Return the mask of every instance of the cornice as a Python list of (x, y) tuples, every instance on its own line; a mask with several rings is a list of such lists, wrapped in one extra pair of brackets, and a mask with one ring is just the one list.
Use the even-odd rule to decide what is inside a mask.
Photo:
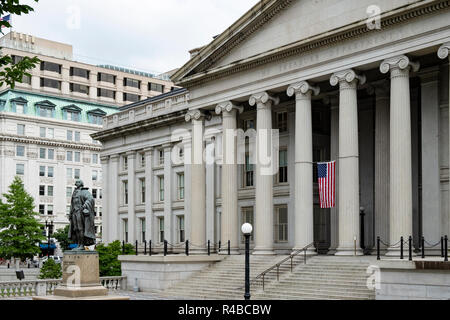
[[(266, 52), (232, 64), (214, 69), (203, 71), (180, 80), (175, 84), (188, 88), (200, 85), (206, 82), (228, 76), (233, 74), (251, 69), (261, 65), (284, 59), (291, 56), (297, 56), (309, 51), (337, 44), (350, 39), (359, 37), (371, 32), (380, 32), (376, 29), (372, 30), (368, 29), (365, 19), (351, 24), (332, 31), (329, 31), (307, 39), (301, 40), (292, 44)], [(450, 0), (443, 0), (431, 1), (416, 3), (406, 8), (402, 7), (389, 12), (383, 13), (380, 21), (382, 30), (407, 22), (418, 17), (433, 14), (440, 10), (445, 10), (450, 8)], [(222, 56), (230, 52), (233, 46), (227, 46), (219, 49)], [(199, 69), (197, 67), (193, 70)]]
[(82, 143), (68, 143), (63, 141), (57, 140), (52, 140), (44, 139), (36, 137), (25, 136), (21, 136), (9, 134), (0, 134), (0, 141), (5, 141), (18, 143), (25, 144), (34, 144), (53, 147), (56, 148), (60, 147), (61, 148), (65, 148), (83, 150), (97, 151), (101, 151), (101, 146), (96, 145), (92, 144)]

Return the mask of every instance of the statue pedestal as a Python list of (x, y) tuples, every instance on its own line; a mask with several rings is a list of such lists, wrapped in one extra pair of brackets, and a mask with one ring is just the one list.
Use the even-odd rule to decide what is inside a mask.
[(99, 257), (97, 251), (69, 251), (64, 252), (63, 263), (63, 279), (62, 284), (57, 286), (54, 291), (54, 295), (45, 297), (33, 297), (33, 300), (112, 300), (129, 300), (129, 297), (109, 296), (106, 288), (101, 285), (99, 274)]

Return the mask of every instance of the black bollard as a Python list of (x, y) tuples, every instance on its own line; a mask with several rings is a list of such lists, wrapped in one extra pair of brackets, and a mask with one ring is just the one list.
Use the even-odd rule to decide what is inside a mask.
[(408, 242), (409, 248), (409, 261), (412, 261), (412, 236), (409, 236)]
[(422, 252), (422, 259), (425, 258), (425, 239), (423, 235), (421, 240)]
[(210, 240), (208, 240), (208, 256), (210, 256)]
[(380, 260), (380, 236), (378, 236), (377, 239), (377, 260)]
[(186, 256), (189, 256), (189, 240), (186, 240), (185, 245), (185, 252)]
[(10, 263), (8, 262), (7, 267), (9, 270), (10, 267)]
[(400, 252), (401, 250), (400, 255), (400, 259), (404, 259), (403, 253), (404, 245), (403, 240), (403, 236), (401, 236), (400, 243)]
[(144, 241), (144, 255), (146, 255), (147, 249), (147, 243), (145, 239)]
[(447, 262), (448, 260), (448, 238), (447, 234), (444, 238), (444, 261)]
[(150, 257), (152, 254), (152, 242), (153, 241), (149, 240), (149, 253)]
[(228, 255), (231, 255), (231, 245), (230, 247), (231, 242), (232, 241), (228, 240)]
[(441, 237), (441, 257), (444, 258), (444, 237)]
[(167, 254), (167, 240), (164, 240), (164, 256), (168, 255)]
[(125, 254), (125, 241), (123, 241), (122, 253)]
[(138, 242), (137, 239), (135, 243), (136, 245), (136, 250), (135, 248), (136, 254), (137, 257), (138, 253)]
[[(222, 246), (222, 241), (219, 241), (219, 253), (220, 251), (220, 250)], [(442, 240), (442, 243), (444, 243), (444, 240)], [(442, 252), (444, 252), (443, 250)]]

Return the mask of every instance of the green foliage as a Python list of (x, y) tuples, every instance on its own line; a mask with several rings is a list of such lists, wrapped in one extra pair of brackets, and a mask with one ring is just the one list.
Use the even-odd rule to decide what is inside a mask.
[(64, 229), (57, 230), (57, 231), (53, 233), (53, 237), (59, 242), (62, 251), (69, 250), (69, 248), (70, 250), (69, 245), (73, 243), (69, 240), (68, 236), (69, 228), (71, 226), (67, 225)]
[(125, 244), (125, 254), (123, 251), (121, 242), (117, 240), (113, 242), (106, 246), (103, 244), (97, 245), (96, 250), (99, 254), (99, 260), (100, 276), (121, 276), (121, 266), (118, 256), (123, 254), (127, 255), (131, 255), (135, 253), (133, 245), (129, 244)]
[(39, 279), (59, 279), (63, 276), (62, 275), (61, 265), (56, 263), (52, 258), (50, 258), (46, 261), (45, 261), (40, 271)]
[(16, 176), (9, 189), (8, 193), (2, 194), (6, 200), (6, 204), (1, 198), (0, 202), (0, 258), (9, 259), (12, 257), (18, 258), (23, 261), (40, 253), (39, 243), (45, 239), (41, 229), (42, 225), (34, 218), (39, 214), (34, 211), (34, 200), (32, 196), (27, 193), (20, 178)]
[[(14, 65), (11, 55), (5, 55), (0, 57), (0, 86), (5, 83), (14, 89), (16, 82), (22, 82), (23, 76), (25, 75), (30, 77), (32, 75), (26, 71), (33, 68), (34, 68), (40, 60), (36, 57), (31, 58), (29, 57), (25, 57)], [(3, 16), (7, 13), (17, 15), (27, 14), (35, 10), (30, 5), (21, 5), (18, 0), (0, 0), (0, 16)], [(11, 27), (10, 23), (6, 21), (0, 21), (0, 31), (3, 35), (2, 27), (12, 28)], [(40, 0), (35, 0), (33, 1), (37, 2)]]

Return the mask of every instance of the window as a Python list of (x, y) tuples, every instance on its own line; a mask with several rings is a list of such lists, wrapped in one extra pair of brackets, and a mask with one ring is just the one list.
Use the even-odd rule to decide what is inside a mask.
[(47, 215), (53, 215), (53, 205), (47, 205)]
[(104, 73), (98, 73), (97, 78), (98, 82), (99, 81), (107, 82), (115, 84), (116, 82), (116, 76), (110, 74)]
[(25, 155), (25, 147), (23, 146), (16, 146), (16, 156), (19, 157), (24, 157)]
[(128, 204), (128, 182), (126, 181), (123, 182), (124, 198), (124, 204)]
[(75, 67), (71, 67), (70, 70), (70, 76), (76, 76), (84, 78), (89, 79), (90, 71), (85, 69)]
[(279, 153), (279, 163), (278, 182), (280, 183), (284, 183), (288, 182), (288, 178), (287, 173), (288, 167), (287, 150), (280, 150)]
[(74, 155), (75, 155), (74, 160), (75, 158), (75, 162), (80, 162), (80, 158), (81, 156), (80, 152), (75, 152)]
[(92, 195), (94, 199), (97, 199), (97, 189), (92, 189)]
[(128, 158), (129, 157), (125, 156), (123, 158), (123, 170), (128, 170)]
[(98, 164), (98, 154), (92, 154), (92, 163), (94, 164)]
[(17, 124), (17, 134), (19, 135), (23, 135), (21, 136), (25, 135), (25, 125), (21, 124)]
[[(254, 225), (253, 212), (253, 207), (245, 207), (243, 208), (242, 209), (242, 224), (247, 223), (251, 223), (249, 224)], [(251, 241), (255, 240), (254, 239), (254, 235), (255, 231), (253, 232), (251, 234)], [(245, 238), (243, 234), (241, 232), (241, 241), (244, 242)], [(255, 230), (255, 228), (253, 229)]]
[(31, 85), (31, 77), (25, 74), (24, 74), (22, 78), (22, 83)]
[(141, 203), (145, 203), (146, 196), (145, 179), (146, 178), (142, 178), (141, 180), (140, 178), (141, 194)]
[(74, 179), (80, 179), (80, 169), (74, 169)]
[(41, 196), (45, 196), (45, 186), (41, 185), (39, 187), (39, 195)]
[(165, 238), (164, 237), (164, 217), (159, 217), (158, 220), (159, 224), (158, 222), (159, 228), (159, 241), (160, 243), (164, 242)]
[(145, 237), (146, 229), (146, 222), (145, 217), (144, 219), (140, 219), (141, 229), (141, 242), (143, 242), (147, 239)]
[(73, 139), (73, 131), (69, 130), (67, 130), (67, 139), (68, 141), (72, 141)]
[(274, 223), (275, 221), (274, 230), (275, 242), (287, 242), (288, 240), (288, 217), (287, 206), (278, 206), (280, 207), (275, 207), (275, 212)]
[(16, 175), (24, 175), (24, 164), (16, 164)]
[(40, 166), (39, 172), (39, 176), (44, 177), (45, 177), (46, 167), (44, 166)]
[(123, 220), (124, 224), (123, 222), (124, 230), (124, 238), (126, 244), (128, 241), (128, 222), (127, 220)]
[(23, 56), (11, 55), (12, 60), (13, 60), (12, 64), (14, 65), (18, 63), (23, 60), (24, 57)]
[(154, 91), (158, 92), (163, 93), (164, 89), (164, 86), (160, 84), (153, 83), (149, 83), (148, 86), (148, 90), (150, 91)]
[(47, 196), (53, 196), (53, 186), (47, 186)]
[(164, 165), (164, 160), (165, 162), (164, 155), (164, 150), (159, 150), (159, 156), (158, 161), (159, 165)]
[(179, 200), (183, 200), (184, 198), (184, 179), (184, 173), (181, 173), (177, 175), (178, 183), (178, 198)]
[(54, 149), (48, 149), (48, 159), (53, 160), (54, 158)]
[(158, 176), (159, 184), (159, 198), (158, 196), (160, 202), (164, 201), (164, 176), (160, 176), (159, 178)]
[(67, 178), (71, 178), (72, 180), (73, 176), (73, 173), (72, 168), (66, 168), (66, 174)]
[(97, 181), (98, 177), (98, 172), (97, 170), (93, 170), (92, 173), (92, 179), (93, 181)]
[(143, 152), (141, 155), (141, 167), (145, 167), (146, 162), (145, 158), (145, 154)]
[(100, 97), (105, 97), (115, 99), (115, 96), (116, 92), (111, 90), (101, 88), (97, 88), (97, 96)]
[(76, 142), (80, 142), (80, 132), (79, 131), (75, 131), (75, 140)]
[(45, 213), (45, 205), (41, 204), (39, 206), (39, 213), (40, 215), (44, 215)]
[(15, 112), (20, 114), (24, 114), (25, 112), (25, 104), (21, 103), (17, 103), (16, 101), (15, 106)]
[(67, 151), (66, 156), (66, 160), (69, 161), (73, 161), (73, 152), (71, 151)]
[(65, 120), (74, 121), (79, 122), (80, 120), (80, 112), (71, 110), (65, 110)]
[(54, 167), (48, 167), (47, 170), (48, 171), (47, 174), (48, 177), (54, 177)]
[(49, 138), (53, 139), (54, 137), (54, 129), (52, 128), (47, 128), (47, 134), (48, 138)]
[(48, 71), (56, 72), (60, 74), (61, 74), (61, 71), (62, 65), (46, 61), (41, 61), (41, 71), (45, 70)]
[(245, 179), (244, 183), (244, 187), (249, 187), (253, 186), (253, 179), (254, 173), (253, 164), (250, 164), (250, 158), (248, 154), (246, 154), (245, 159), (244, 171), (245, 173), (244, 179)]
[(44, 148), (40, 148), (40, 159), (46, 159), (46, 149)]
[(46, 136), (46, 128), (44, 127), (40, 127), (40, 136), (41, 138), (45, 138)]
[[(102, 217), (102, 207), (99, 207), (99, 216)], [(100, 191), (100, 199), (101, 197), (101, 189)]]
[(255, 124), (253, 119), (247, 119), (249, 120), (244, 120), (244, 131), (246, 131), (250, 129), (255, 129)]
[(44, 78), (40, 78), (40, 86), (43, 87), (47, 87), (61, 90), (61, 81), (56, 80), (52, 79)]
[(177, 224), (178, 230), (178, 240), (180, 243), (185, 242), (185, 231), (184, 220), (184, 216), (178, 216), (178, 226)]
[(277, 114), (277, 125), (279, 132), (286, 132), (287, 130), (287, 112), (280, 112), (278, 113)]
[(140, 96), (135, 94), (127, 93), (123, 93), (123, 101), (132, 102), (136, 102), (140, 100)]
[(103, 110), (99, 109), (95, 109), (87, 112), (88, 120), (88, 122), (93, 124), (102, 125), (103, 123), (103, 117), (107, 115)]
[(72, 189), (72, 187), (66, 187), (66, 197), (71, 197), (73, 192)]
[(69, 215), (71, 210), (71, 206), (66, 206), (66, 215)]
[(135, 79), (128, 78), (124, 78), (124, 86), (139, 88), (140, 90), (140, 81)]
[(74, 83), (70, 83), (70, 90), (71, 92), (75, 92), (82, 93), (88, 95), (89, 93), (89, 88), (88, 86)]
[(54, 118), (53, 117), (53, 113), (54, 109), (53, 108), (39, 107), (38, 111), (38, 115), (42, 117)]

